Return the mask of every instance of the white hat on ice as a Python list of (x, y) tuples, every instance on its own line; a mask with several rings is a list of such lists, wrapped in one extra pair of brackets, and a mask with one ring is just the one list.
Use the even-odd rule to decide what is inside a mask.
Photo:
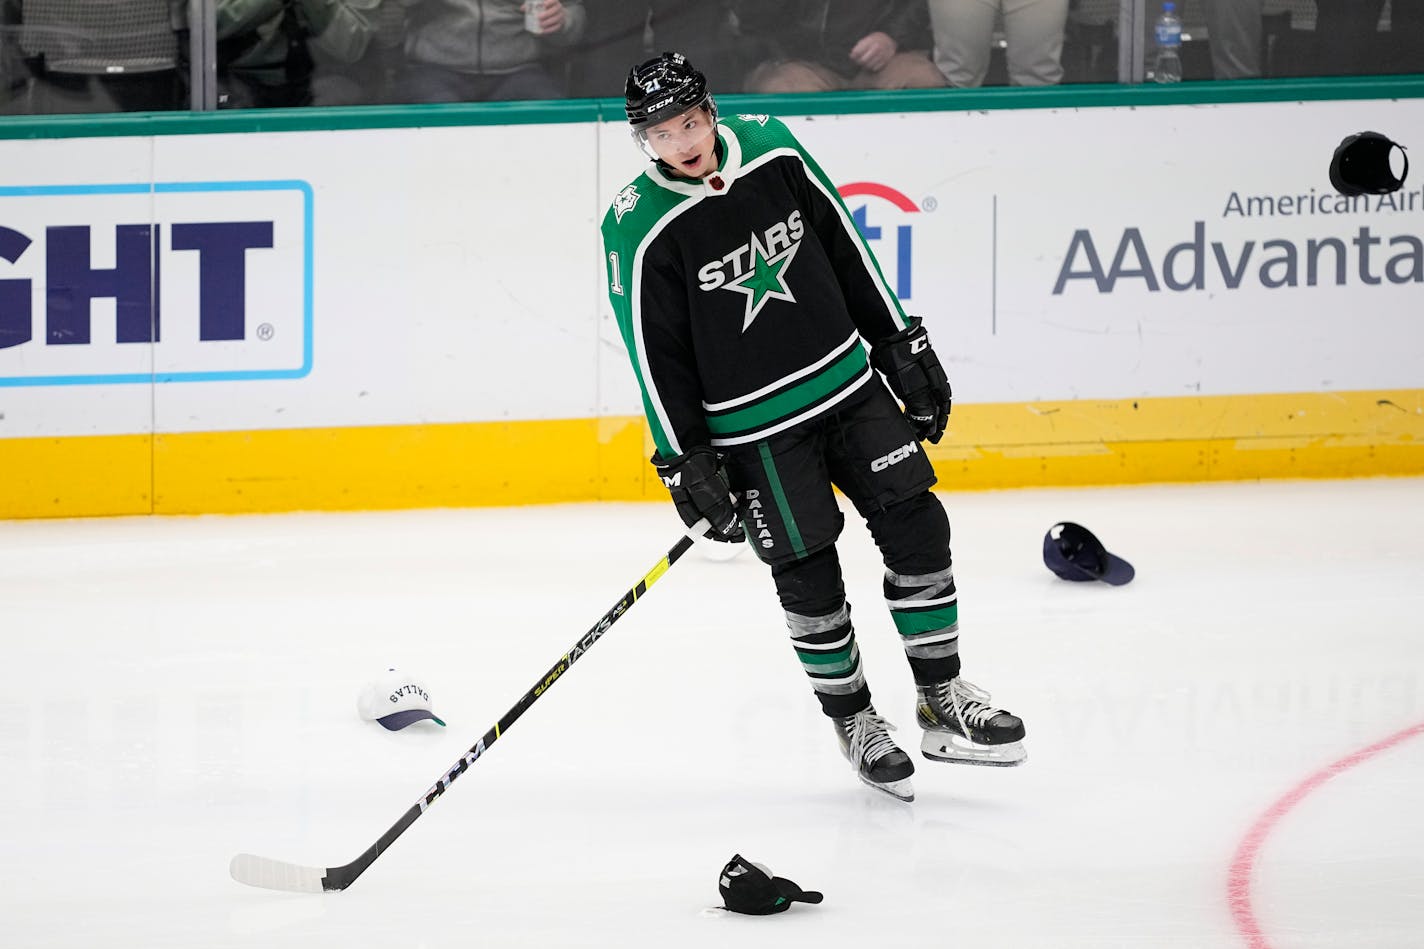
[(389, 730), (399, 730), (419, 720), (428, 719), (441, 726), (446, 724), (433, 713), (429, 692), (419, 678), (395, 669), (389, 669), (363, 687), (358, 697), (358, 712), (363, 719), (376, 721)]

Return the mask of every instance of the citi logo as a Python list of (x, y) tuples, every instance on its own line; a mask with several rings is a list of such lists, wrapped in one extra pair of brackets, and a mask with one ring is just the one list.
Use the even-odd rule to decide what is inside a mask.
[(0, 387), (294, 378), (308, 374), (312, 363), (312, 188), (303, 180), (0, 187)]
[[(913, 223), (887, 223), (921, 211), (915, 202), (899, 190), (879, 183), (857, 182), (840, 187), (838, 191), (851, 209), (852, 218), (862, 236), (869, 242), (890, 278), (892, 261), (894, 278), (892, 288), (899, 299), (910, 300), (913, 293)], [(873, 217), (871, 202), (855, 202), (856, 198), (875, 198)], [(933, 198), (926, 198), (926, 210), (933, 210)]]
[(872, 461), (870, 467), (872, 472), (878, 472), (883, 471), (894, 465), (919, 452), (917, 441), (912, 441)]

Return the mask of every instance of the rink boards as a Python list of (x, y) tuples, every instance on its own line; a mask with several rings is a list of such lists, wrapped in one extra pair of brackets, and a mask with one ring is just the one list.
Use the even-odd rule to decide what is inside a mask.
[[(583, 102), (552, 108), (467, 106), (347, 112), (296, 117), (208, 116), (201, 125), (118, 116), (0, 141), (7, 171), (0, 210), (0, 517), (383, 508), (663, 497), (649, 469), (638, 393), (606, 299), (598, 221), (641, 163), (610, 103)], [(724, 113), (784, 106), (785, 120), (823, 163), (908, 312), (923, 314), (957, 394), (949, 438), (929, 450), (945, 488), (1420, 473), (1424, 439), (1424, 192), (1417, 175), (1396, 195), (1345, 200), (1331, 190), (1325, 168), (1343, 135), (1373, 127), (1405, 143), (1424, 125), (1424, 86), (1400, 84), (1404, 98), (1330, 99), (1328, 83), (1295, 100), (1167, 103), (1153, 90), (1121, 91), (1103, 103), (1087, 94), (968, 99), (948, 93), (904, 98), (916, 111), (853, 111), (892, 100), (724, 100)], [(983, 100), (1017, 107), (969, 108)]]

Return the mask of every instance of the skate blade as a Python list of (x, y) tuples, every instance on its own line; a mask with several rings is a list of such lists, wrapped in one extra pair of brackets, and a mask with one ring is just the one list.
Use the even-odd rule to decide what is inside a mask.
[(921, 745), (922, 756), (933, 761), (1000, 767), (1011, 767), (1021, 765), (1026, 759), (1026, 752), (1021, 742), (1013, 742), (1000, 745), (985, 745), (974, 743), (956, 734), (934, 731), (925, 731)]
[(870, 780), (863, 775), (859, 775), (860, 779), (868, 786), (889, 796), (899, 801), (906, 802), (914, 802), (914, 793), (911, 779), (907, 778), (895, 781), (883, 783), (877, 783)]

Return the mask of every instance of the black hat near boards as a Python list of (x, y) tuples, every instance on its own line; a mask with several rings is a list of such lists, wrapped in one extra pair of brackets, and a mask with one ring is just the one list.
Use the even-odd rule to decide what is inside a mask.
[[(1379, 132), (1363, 131), (1346, 137), (1335, 150), (1329, 168), (1330, 182), (1340, 194), (1347, 196), (1387, 194), (1401, 189), (1408, 172), (1408, 159), (1404, 148)], [(1397, 157), (1402, 167), (1397, 177), (1391, 163)]]
[(750, 862), (737, 853), (729, 860), (720, 873), (719, 886), (725, 907), (732, 912), (754, 915), (768, 915), (787, 911), (793, 902), (822, 903), (823, 893), (804, 890), (789, 879), (774, 876), (765, 865)]

